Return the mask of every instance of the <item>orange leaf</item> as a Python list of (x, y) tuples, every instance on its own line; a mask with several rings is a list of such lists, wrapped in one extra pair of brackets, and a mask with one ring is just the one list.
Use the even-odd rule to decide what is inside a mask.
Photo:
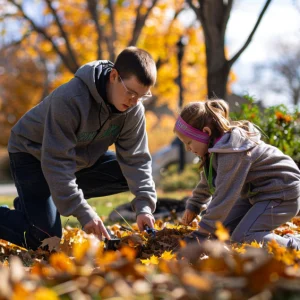
[(229, 240), (230, 236), (227, 229), (224, 227), (222, 223), (218, 221), (217, 223), (216, 221), (216, 225), (217, 231), (216, 229), (215, 234), (220, 241), (225, 241)]

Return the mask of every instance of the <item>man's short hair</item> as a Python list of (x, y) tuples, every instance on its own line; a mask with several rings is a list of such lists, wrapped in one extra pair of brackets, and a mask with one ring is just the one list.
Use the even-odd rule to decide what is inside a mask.
[(139, 82), (145, 86), (152, 86), (155, 84), (157, 72), (155, 63), (151, 55), (147, 51), (140, 49), (136, 47), (131, 46), (124, 49), (118, 56), (115, 62), (115, 67), (122, 79), (127, 79), (135, 75)]

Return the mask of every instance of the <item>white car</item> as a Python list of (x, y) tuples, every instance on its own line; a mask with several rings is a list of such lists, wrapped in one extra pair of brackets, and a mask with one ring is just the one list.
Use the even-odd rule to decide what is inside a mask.
[[(153, 154), (152, 155), (152, 170), (153, 178), (156, 184), (158, 183), (161, 178), (162, 174), (170, 165), (175, 164), (179, 164), (180, 150), (180, 143), (183, 143), (177, 138), (175, 138), (170, 145), (168, 145), (162, 148)], [(184, 151), (185, 158), (185, 162), (186, 164), (195, 163), (199, 162), (199, 158), (192, 153), (193, 152)]]

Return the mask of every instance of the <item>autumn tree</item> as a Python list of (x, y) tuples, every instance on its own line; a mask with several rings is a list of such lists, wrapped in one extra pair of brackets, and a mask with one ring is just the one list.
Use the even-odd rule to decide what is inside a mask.
[[(165, 108), (161, 118), (149, 108), (147, 115), (148, 127), (155, 128), (164, 123), (167, 134), (156, 137), (150, 145), (154, 150), (160, 144), (164, 144), (173, 137), (172, 130), (174, 115), (178, 105), (178, 88), (175, 81), (177, 74), (177, 42), (182, 35), (186, 35), (190, 39), (183, 62), (184, 84), (186, 88), (184, 93), (185, 101), (191, 101), (197, 94), (197, 99), (204, 98), (207, 92), (205, 78), (206, 74), (204, 49), (202, 34), (199, 24), (193, 24), (187, 27), (178, 18), (186, 8), (184, 0), (177, 1), (173, 0), (125, 1), (68, 0), (61, 2), (47, 0), (41, 1), (37, 13), (39, 17), (30, 15), (26, 9), (25, 4), (15, 0), (7, 0), (11, 7), (10, 12), (2, 17), (2, 21), (13, 20), (20, 26), (20, 31), (14, 36), (18, 37), (3, 47), (5, 52), (12, 45), (17, 43), (20, 49), (29, 54), (34, 61), (39, 61), (41, 57), (46, 61), (48, 81), (38, 82), (42, 85), (46, 83), (50, 91), (71, 78), (81, 64), (98, 59), (109, 59), (113, 61), (118, 53), (125, 47), (129, 45), (135, 45), (149, 51), (157, 62), (158, 72), (158, 80), (153, 92), (152, 106)], [(35, 98), (36, 104), (41, 98), (44, 90), (42, 86), (35, 94), (41, 93)], [(12, 111), (15, 104), (7, 99), (1, 102), (10, 106)], [(25, 101), (20, 94), (17, 101), (23, 102)], [(30, 80), (34, 81), (35, 77), (30, 76)], [(10, 90), (9, 85), (4, 88)]]
[(216, 96), (222, 98), (226, 98), (228, 77), (232, 66), (248, 46), (252, 39), (266, 11), (272, 0), (266, 0), (264, 5), (252, 30), (241, 49), (231, 58), (226, 58), (225, 39), (226, 28), (233, 6), (234, 0), (229, 0), (225, 1), (219, 0), (187, 0), (187, 2), (196, 14), (197, 18), (201, 23), (204, 35), (205, 41), (206, 64), (207, 68), (207, 81), (208, 97), (212, 97)]

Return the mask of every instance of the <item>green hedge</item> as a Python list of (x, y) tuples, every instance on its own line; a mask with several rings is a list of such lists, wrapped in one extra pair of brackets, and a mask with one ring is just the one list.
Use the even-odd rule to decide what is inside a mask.
[(241, 109), (239, 113), (231, 113), (232, 120), (248, 120), (259, 126), (265, 134), (262, 138), (265, 142), (277, 147), (284, 153), (290, 156), (298, 163), (300, 162), (300, 155), (299, 151), (300, 147), (300, 116), (299, 111), (296, 107), (291, 111), (283, 104), (262, 109), (257, 105), (252, 97), (248, 96), (244, 96), (248, 101), (248, 102), (240, 106)]

